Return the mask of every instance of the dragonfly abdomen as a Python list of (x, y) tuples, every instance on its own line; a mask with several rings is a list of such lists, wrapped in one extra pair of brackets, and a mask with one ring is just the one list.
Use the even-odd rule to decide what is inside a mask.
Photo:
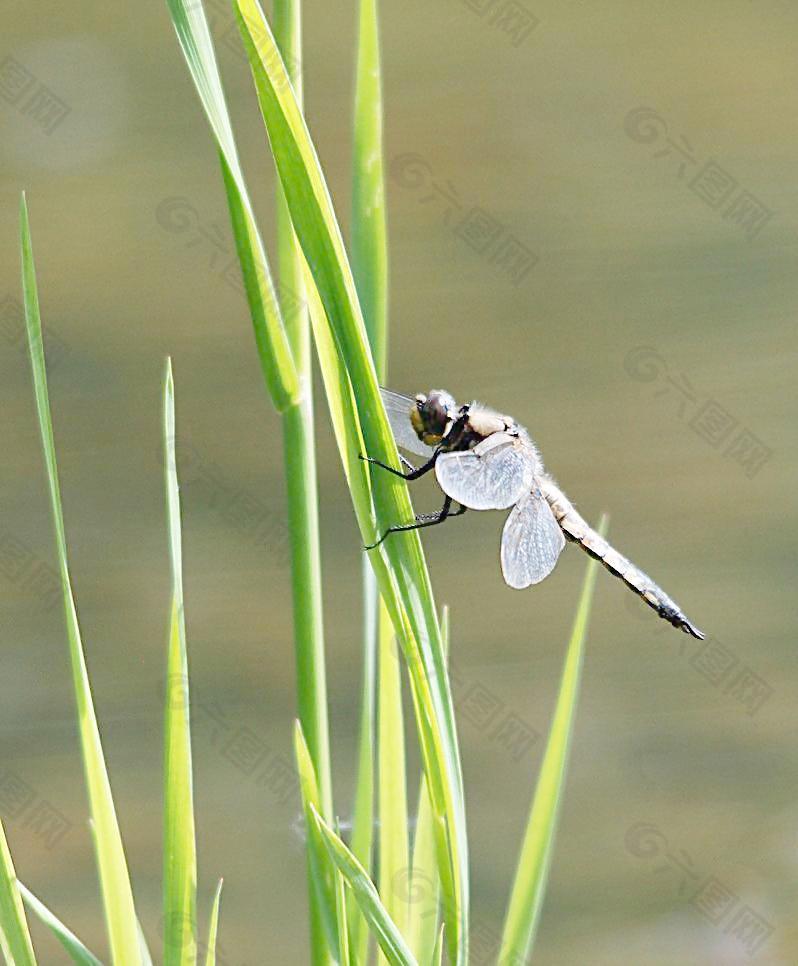
[(550, 505), (556, 519), (567, 539), (577, 544), (588, 554), (601, 562), (609, 572), (618, 577), (664, 619), (674, 626), (699, 639), (704, 639), (705, 635), (690, 621), (675, 602), (645, 573), (606, 542), (578, 513), (571, 502), (552, 480), (544, 479), (540, 481), (541, 490)]

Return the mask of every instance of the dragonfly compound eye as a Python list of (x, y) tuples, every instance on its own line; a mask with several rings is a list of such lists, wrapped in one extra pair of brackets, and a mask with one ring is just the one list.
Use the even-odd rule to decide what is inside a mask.
[(454, 399), (447, 393), (440, 390), (433, 390), (427, 395), (420, 394), (416, 396), (416, 406), (411, 412), (410, 416), (413, 427), (421, 440), (427, 444), (433, 446), (440, 442), (447, 430), (455, 407)]

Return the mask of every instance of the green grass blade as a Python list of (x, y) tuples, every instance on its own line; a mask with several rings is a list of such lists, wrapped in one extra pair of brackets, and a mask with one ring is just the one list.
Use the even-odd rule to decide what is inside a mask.
[[(332, 816), (332, 799), (322, 615), (317, 496), (308, 324), (302, 307), (301, 268), (297, 260), (291, 225), (282, 200), (278, 200), (278, 252), (281, 299), (276, 295), (264, 246), (259, 235), (238, 159), (207, 23), (198, 0), (167, 0), (180, 42), (219, 149), (223, 174), (239, 260), (241, 264), (263, 375), (277, 410), (282, 412), (291, 557), (298, 708), (318, 780), (323, 814)], [(297, 0), (276, 0), (275, 11), (281, 26), (281, 41), (292, 51), (288, 61), (294, 66), (294, 80), (299, 91), (299, 5)], [(311, 946), (316, 949), (319, 918), (311, 897)]]
[(61, 580), (81, 744), (102, 894), (112, 956), (115, 963), (133, 966), (140, 963), (135, 909), (126, 861), (100, 740), (70, 581), (65, 534), (47, 386), (41, 324), (27, 209), (24, 194), (21, 201), (21, 239), (25, 316), (32, 366), (37, 412), (47, 471), (51, 506), (55, 525), (58, 564)]
[(170, 13), (185, 58), (218, 147), (236, 247), (242, 271), (262, 372), (275, 407), (281, 412), (298, 401), (301, 394), (301, 385), (281, 315), (264, 246), (258, 231), (237, 152), (209, 30), (202, 4), (196, 0), (167, 0)]
[[(516, 874), (510, 897), (498, 963), (502, 966), (524, 962), (531, 952), (545, 894), (568, 758), (573, 723), (578, 696), (584, 649), (598, 564), (592, 559), (587, 566), (573, 627), (567, 650), (556, 706), (532, 804)], [(598, 529), (603, 536), (606, 532), (607, 519), (603, 516)]]
[[(362, 585), (364, 602), (362, 687), (358, 747), (357, 775), (353, 813), (353, 825), (351, 845), (353, 853), (367, 873), (371, 875), (374, 819), (374, 751), (376, 734), (375, 711), (376, 646), (379, 596), (375, 577), (369, 561), (364, 556)], [(354, 962), (359, 964), (367, 961), (369, 934), (366, 922), (356, 903), (348, 903), (349, 942)]]
[[(434, 824), (436, 820), (431, 803), (426, 778), (422, 775), (419, 790), (416, 825), (410, 870), (406, 884), (406, 893), (409, 904), (409, 921), (407, 934), (410, 947), (419, 962), (429, 962), (430, 951), (442, 934), (438, 927), (440, 886), (437, 868), (435, 847), (436, 837)], [(449, 651), (450, 628), (448, 607), (443, 607), (441, 629), (444, 651), (447, 658)]]
[[(356, 417), (354, 395), (347, 375), (337, 355), (330, 331), (323, 319), (324, 312), (308, 272), (308, 300), (321, 367), (336, 436), (345, 472), (354, 491), (358, 485), (369, 486), (361, 478), (364, 473), (364, 464), (358, 458), (358, 453), (363, 451), (362, 435)], [(427, 709), (433, 704), (426, 690), (421, 658), (413, 659), (413, 652), (407, 644), (412, 635), (390, 570), (379, 559), (375, 562), (383, 583), (391, 589), (385, 599), (395, 627), (402, 626), (404, 630), (405, 655), (408, 659), (416, 716), (422, 743), (422, 755), (431, 748), (431, 755), (435, 754), (435, 722)], [(449, 842), (445, 807), (439, 804), (445, 800), (444, 780), (442, 776), (438, 788), (438, 810), (435, 810), (436, 854), (440, 868), (448, 869), (448, 856), (440, 857), (441, 841)], [(426, 773), (435, 779), (439, 774), (435, 757), (425, 761)]]
[(166, 496), (172, 585), (165, 710), (164, 782), (164, 935), (163, 958), (165, 966), (190, 966), (196, 962), (197, 952), (196, 929), (196, 849), (192, 781), (192, 762), (190, 732), (188, 670), (184, 613), (180, 505), (176, 462), (174, 385), (171, 364), (168, 359), (165, 376), (163, 404)]
[(444, 941), (444, 935), (445, 927), (442, 925), (438, 931), (431, 959), (431, 966), (442, 966), (443, 961)]
[[(382, 402), (351, 270), (318, 160), (265, 18), (254, 0), (238, 0), (238, 15), (272, 149), (297, 236), (331, 332), (332, 341), (350, 385), (348, 390), (340, 372), (330, 363), (324, 386), (340, 385), (330, 408), (341, 402), (356, 416), (356, 432), (362, 434), (366, 452), (398, 466), (398, 455)], [(386, 542), (380, 552), (371, 554), (380, 587), (401, 642), (411, 678), (423, 761), (436, 814), (443, 819), (437, 847), (447, 920), (447, 938), (452, 959), (458, 963), (466, 962), (468, 891), (464, 799), (451, 696), (443, 662), (437, 614), (418, 535), (408, 532)], [(345, 430), (345, 439), (338, 437), (364, 542), (370, 542), (376, 532), (401, 519), (413, 519), (406, 486), (385, 472), (371, 476), (372, 489), (365, 474), (353, 471), (352, 433)], [(332, 413), (337, 433), (347, 417)]]
[(347, 902), (345, 881), (340, 870), (336, 867), (334, 874), (336, 910), (336, 919), (339, 941), (338, 960), (339, 966), (348, 966), (351, 962), (347, 921)]
[(220, 902), (223, 883), (223, 879), (220, 878), (215, 891), (212, 905), (208, 931), (207, 949), (205, 961), (205, 966), (215, 966), (216, 962), (216, 948), (218, 929)]
[(307, 833), (308, 879), (315, 894), (316, 904), (320, 918), (320, 932), (314, 938), (318, 945), (310, 951), (315, 961), (319, 958), (336, 958), (340, 947), (338, 932), (338, 915), (335, 892), (334, 870), (312, 817), (312, 813), (319, 810), (320, 794), (308, 747), (299, 721), (296, 721), (294, 735), (294, 746), (300, 782), (300, 789)]
[(332, 860), (343, 875), (371, 928), (379, 945), (387, 960), (393, 966), (411, 966), (416, 962), (395, 924), (391, 919), (382, 903), (374, 885), (355, 857), (342, 841), (324, 821), (316, 810), (311, 806), (310, 816)]
[[(281, 301), (290, 343), (305, 392), (300, 403), (284, 412), (283, 429), (289, 523), (291, 538), (292, 579), (297, 691), (299, 715), (318, 783), (322, 815), (332, 819), (332, 792), (326, 683), (318, 514), (318, 493), (315, 451), (309, 321), (305, 302), (302, 260), (281, 186), (277, 185), (277, 238)], [(299, 0), (274, 0), (275, 36), (290, 68), (290, 80), (297, 97), (301, 98), (301, 13)]]
[(406, 876), (409, 865), (407, 798), (401, 680), (401, 670), (393, 629), (387, 614), (381, 613), (379, 625), (378, 674), (378, 707), (377, 714), (378, 730), (377, 753), (379, 818), (379, 892), (387, 912), (403, 935), (407, 925), (407, 895), (395, 885)]
[[(381, 73), (376, 0), (360, 0), (355, 88), (352, 201), (352, 267), (378, 380), (384, 385), (386, 378), (387, 330), (387, 241), (383, 154)], [(375, 720), (375, 686), (377, 642), (385, 633), (386, 611), (379, 603), (379, 591), (371, 564), (366, 558), (363, 568), (364, 631), (362, 703), (358, 768), (352, 842), (352, 850), (366, 871), (371, 875), (374, 807), (374, 772), (373, 749), (377, 746)], [(350, 903), (350, 925), (356, 962), (365, 962), (368, 954), (369, 934), (365, 920), (356, 903)]]
[(17, 880), (2, 821), (0, 821), (0, 944), (6, 963), (10, 966), (35, 966), (36, 961), (20, 893), (22, 888)]
[(101, 961), (89, 951), (85, 945), (28, 889), (22, 883), (18, 883), (20, 893), (26, 905), (53, 933), (66, 951), (72, 961), (80, 966), (102, 966)]
[(360, 0), (354, 122), (352, 216), (352, 267), (365, 323), (379, 380), (384, 383), (387, 346), (387, 236), (384, 177), (382, 120), (383, 114), (381, 70), (376, 0)]

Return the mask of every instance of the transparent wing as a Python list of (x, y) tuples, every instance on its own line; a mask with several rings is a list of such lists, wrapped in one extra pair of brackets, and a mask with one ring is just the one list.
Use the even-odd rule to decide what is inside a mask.
[(534, 470), (527, 451), (516, 437), (503, 433), (494, 433), (472, 450), (441, 454), (435, 465), (436, 474), (439, 484), (446, 494), (465, 506), (477, 510), (504, 509), (516, 503), (524, 492), (532, 487)]
[(533, 491), (527, 494), (519, 501), (506, 521), (503, 531), (501, 546), (501, 564), (505, 581), (513, 589), (522, 589), (540, 582), (552, 571), (565, 544), (565, 539), (549, 504), (536, 487)]
[(416, 406), (416, 400), (410, 397), (381, 387), (380, 391), (397, 446), (411, 453), (429, 459), (434, 450), (421, 441), (418, 437), (410, 422), (410, 410)]

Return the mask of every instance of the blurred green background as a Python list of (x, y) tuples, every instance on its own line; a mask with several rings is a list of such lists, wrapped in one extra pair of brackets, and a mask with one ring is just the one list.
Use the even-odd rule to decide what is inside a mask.
[[(706, 648), (663, 624), (606, 573), (599, 580), (565, 801), (537, 949), (539, 964), (786, 964), (798, 962), (795, 602), (795, 401), (798, 179), (796, 115), (798, 8), (785, 2), (507, 4), (443, 0), (382, 5), (391, 260), (391, 386), (409, 392), (440, 386), (510, 412), (528, 426), (550, 469), (587, 518), (609, 510), (611, 541), (654, 576), (712, 638)], [(0, 514), (0, 805), (20, 877), (100, 955), (105, 954), (60, 604), (52, 605), (53, 538), (19, 310), (17, 194), (27, 188), (51, 368), (50, 384), (75, 585), (95, 697), (140, 911), (153, 946), (160, 936), (161, 761), (168, 571), (160, 454), (160, 389), (165, 355), (174, 357), (183, 484), (187, 619), (193, 685), (201, 908), (205, 916), (217, 875), (224, 875), (220, 964), (305, 963), (305, 874), (290, 763), (294, 691), (279, 422), (265, 398), (235, 264), (217, 161), (163, 4), (15, 3), (6, 10), (0, 69), (0, 320)], [(548, 582), (522, 594), (503, 585), (498, 564), (499, 514), (472, 514), (424, 537), (438, 599), (451, 605), (457, 710), (466, 781), (473, 881), (475, 962), (491, 961), (543, 745), (585, 558), (571, 547)], [(323, 404), (317, 410), (335, 803), (343, 824), (350, 818), (360, 673), (360, 544)], [(354, 4), (305, 3), (306, 111), (344, 229), (348, 223)], [(249, 181), (268, 237), (273, 226), (272, 167), (231, 15), (222, 2), (209, 10)], [(61, 963), (64, 955), (32, 924), (44, 962)], [(419, 483), (418, 508), (437, 508), (434, 486)]]

